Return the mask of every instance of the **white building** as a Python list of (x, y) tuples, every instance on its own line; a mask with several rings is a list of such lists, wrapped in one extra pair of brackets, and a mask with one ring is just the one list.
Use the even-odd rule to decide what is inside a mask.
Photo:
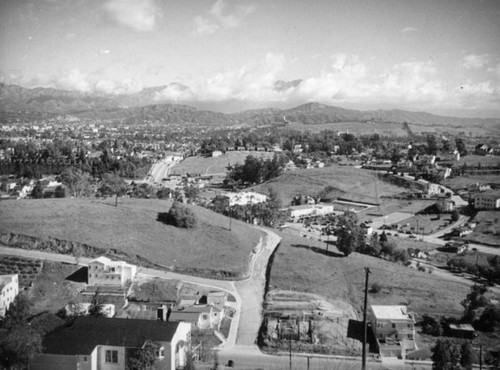
[(13, 301), (19, 292), (18, 276), (16, 273), (11, 275), (0, 275), (0, 317), (4, 317), (6, 312)]
[(123, 261), (114, 261), (102, 256), (90, 262), (88, 266), (88, 285), (111, 286), (124, 286), (129, 281), (133, 280), (137, 271), (136, 266), (127, 263)]
[(317, 203), (319, 204), (311, 204), (295, 206), (288, 208), (288, 210), (290, 217), (295, 218), (307, 216), (319, 216), (326, 215), (330, 214), (334, 212), (334, 208), (333, 204)]
[(229, 199), (229, 206), (242, 205), (252, 204), (263, 203), (267, 201), (267, 196), (259, 193), (253, 192), (240, 192), (236, 193), (227, 193), (221, 194)]
[(474, 205), (476, 209), (500, 209), (500, 191), (494, 190), (495, 191), (490, 191), (474, 195)]
[(380, 354), (383, 357), (396, 357), (404, 359), (408, 353), (418, 349), (415, 340), (415, 320), (413, 314), (409, 313), (406, 306), (379, 305), (375, 306), (372, 305), (369, 310), (371, 326), (379, 346)]

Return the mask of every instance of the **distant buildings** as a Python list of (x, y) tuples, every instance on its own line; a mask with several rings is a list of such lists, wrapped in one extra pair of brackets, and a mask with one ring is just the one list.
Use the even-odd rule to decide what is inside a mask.
[(226, 203), (226, 207), (227, 206), (231, 207), (237, 205), (243, 205), (252, 204), (263, 203), (267, 201), (267, 197), (266, 195), (254, 192), (243, 192), (231, 193), (227, 192), (216, 196), (217, 201), (220, 202)]
[(333, 213), (334, 212), (334, 208), (333, 204), (327, 204), (319, 203), (317, 204), (310, 204), (294, 206), (288, 208), (288, 212), (289, 216), (293, 218), (297, 218), (307, 216), (321, 216)]
[(11, 275), (0, 275), (0, 317), (4, 317), (6, 312), (11, 304), (19, 293), (19, 289), (18, 276), (16, 273)]
[(500, 190), (494, 190), (481, 193), (474, 195), (474, 207), (477, 209), (500, 209)]

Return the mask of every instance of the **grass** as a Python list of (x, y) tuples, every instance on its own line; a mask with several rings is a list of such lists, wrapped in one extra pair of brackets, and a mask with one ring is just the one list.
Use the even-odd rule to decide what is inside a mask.
[(252, 248), (258, 243), (261, 233), (246, 224), (233, 220), (230, 232), (228, 218), (200, 207), (191, 207), (196, 215), (198, 223), (195, 229), (181, 229), (158, 222), (156, 218), (159, 212), (167, 212), (172, 202), (164, 200), (120, 199), (116, 208), (113, 201), (82, 199), (46, 199), (41, 200), (10, 201), (2, 203), (1, 212), (4, 216), (0, 217), (0, 233), (13, 233), (24, 234), (41, 238), (52, 237), (84, 243), (97, 247), (122, 251), (132, 255), (139, 255), (159, 264), (181, 272), (201, 274), (211, 274), (215, 271), (230, 275), (241, 276), (247, 270)]
[(269, 291), (290, 290), (318, 294), (331, 301), (339, 299), (351, 303), (359, 313), (362, 305), (365, 280), (365, 267), (370, 268), (369, 282), (370, 286), (376, 282), (382, 286), (381, 292), (369, 295), (369, 304), (400, 304), (409, 306), (410, 310), (422, 315), (426, 313), (433, 314), (462, 315), (463, 309), (460, 302), (469, 291), (468, 287), (458, 282), (445, 280), (432, 274), (426, 273), (384, 260), (356, 253), (343, 258), (332, 245), (327, 256), (324, 243), (283, 233), (283, 239), (280, 246), (274, 256), (270, 270)]
[(243, 164), (247, 156), (251, 155), (258, 158), (262, 157), (265, 159), (273, 157), (274, 153), (270, 152), (244, 151), (230, 151), (232, 152), (227, 152), (221, 156), (217, 157), (202, 157), (198, 156), (194, 157), (189, 157), (173, 167), (170, 173), (183, 174), (189, 173), (192, 174), (219, 174), (226, 173), (228, 164), (232, 165), (239, 164)]
[(327, 187), (330, 186), (334, 188), (327, 196), (331, 198), (336, 198), (340, 197), (357, 202), (382, 203), (382, 196), (390, 196), (398, 194), (404, 191), (405, 189), (379, 180), (377, 174), (371, 171), (342, 166), (333, 166), (329, 167), (310, 169), (301, 169), (293, 171), (289, 171), (276, 178), (271, 180), (264, 184), (254, 187), (253, 189), (267, 194), (267, 189), (273, 188), (277, 191), (284, 207), (289, 205), (294, 196), (301, 195), (316, 195)]
[(493, 183), (500, 184), (500, 176), (496, 175), (479, 175), (465, 174), (467, 175), (457, 177), (449, 178), (442, 181), (442, 185), (446, 186), (454, 190), (465, 189), (469, 186), (477, 183), (482, 184), (489, 184)]
[(465, 240), (488, 244), (491, 245), (500, 246), (500, 211), (481, 211), (474, 217), (473, 221), (478, 223), (473, 232), (465, 237)]

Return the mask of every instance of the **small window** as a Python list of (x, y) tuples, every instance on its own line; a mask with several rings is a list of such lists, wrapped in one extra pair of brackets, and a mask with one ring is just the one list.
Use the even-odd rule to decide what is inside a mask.
[(118, 351), (114, 350), (106, 350), (105, 355), (105, 362), (108, 363), (118, 363)]
[(408, 339), (413, 339), (413, 334), (408, 334)]
[(165, 349), (164, 347), (160, 347), (160, 348), (156, 350), (156, 356), (159, 358), (164, 358), (165, 356)]
[(204, 314), (203, 313), (202, 317), (204, 320), (208, 319), (208, 315)]
[(87, 362), (87, 356), (84, 356), (83, 358), (83, 362)]

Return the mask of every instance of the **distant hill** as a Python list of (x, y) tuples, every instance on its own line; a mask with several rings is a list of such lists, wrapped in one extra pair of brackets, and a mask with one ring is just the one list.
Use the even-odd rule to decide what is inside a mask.
[[(35, 112), (55, 114), (68, 114), (83, 118), (108, 119), (131, 123), (139, 123), (149, 120), (161, 120), (166, 123), (196, 123), (210, 125), (238, 125), (245, 124), (258, 126), (267, 125), (285, 125), (291, 122), (307, 125), (314, 124), (332, 124), (341, 122), (392, 123), (408, 123), (413, 126), (422, 126), (421, 131), (426, 131), (427, 127), (443, 126), (465, 131), (477, 128), (496, 133), (500, 132), (500, 119), (463, 118), (440, 116), (424, 112), (413, 112), (401, 110), (382, 110), (364, 111), (348, 109), (311, 102), (287, 109), (270, 108), (250, 110), (229, 114), (213, 111), (209, 109), (198, 109), (188, 104), (173, 103), (165, 100), (164, 92), (173, 90), (181, 92), (189, 88), (176, 82), (165, 86), (151, 87), (130, 95), (112, 95), (60, 90), (51, 88), (39, 88), (29, 89), (14, 85), (0, 84), (0, 117), (12, 116), (13, 112)], [(288, 81), (277, 81), (273, 87), (277, 90), (286, 90), (301, 85), (301, 80)], [(197, 106), (210, 107), (209, 102), (196, 102)]]

